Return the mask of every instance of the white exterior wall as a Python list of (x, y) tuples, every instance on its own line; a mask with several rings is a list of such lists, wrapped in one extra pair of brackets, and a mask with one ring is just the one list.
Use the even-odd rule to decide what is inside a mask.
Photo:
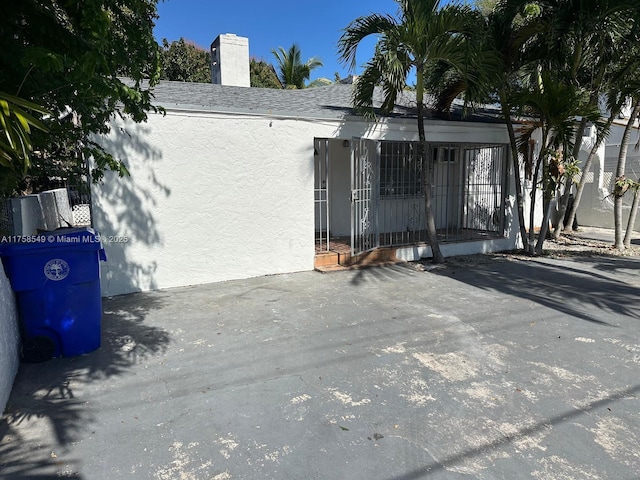
[(13, 382), (19, 366), (19, 346), (20, 340), (18, 326), (18, 320), (14, 295), (11, 289), (8, 279), (5, 274), (4, 270), (0, 262), (0, 415), (3, 413), (12, 388)]
[(338, 123), (314, 124), (306, 121), (282, 120), (256, 116), (168, 112), (166, 116), (151, 115), (147, 124), (117, 124), (105, 142), (107, 149), (119, 153), (126, 161), (131, 176), (123, 178), (108, 173), (102, 185), (93, 189), (95, 228), (101, 233), (107, 255), (107, 262), (102, 264), (102, 287), (104, 295), (111, 295), (313, 269), (315, 251), (314, 246), (313, 137), (330, 137), (335, 133)]
[[(587, 175), (584, 190), (576, 213), (578, 224), (584, 226), (597, 226), (605, 228), (613, 226), (613, 200), (609, 197), (608, 184), (605, 178), (605, 164), (606, 148), (604, 143), (599, 147), (597, 152), (592, 161), (590, 171)], [(595, 128), (592, 128), (590, 136), (584, 136), (579, 154), (580, 163), (582, 167), (586, 161), (595, 141)]]
[[(355, 137), (392, 140), (417, 140), (414, 122), (394, 121), (369, 124), (358, 119), (316, 121), (235, 114), (168, 111), (166, 116), (152, 115), (146, 124), (116, 123), (109, 138), (104, 139), (105, 147), (125, 160), (131, 176), (122, 179), (108, 173), (102, 185), (93, 189), (94, 227), (101, 234), (108, 261), (102, 264), (102, 289), (105, 296), (313, 269), (315, 252), (314, 177), (314, 138), (329, 138), (329, 153), (339, 157), (348, 165), (350, 150), (342, 145), (343, 140)], [(429, 126), (429, 137), (439, 141), (456, 141), (508, 143), (506, 131), (503, 126), (441, 122)], [(490, 249), (514, 248), (516, 227), (502, 243), (492, 242)], [(332, 182), (341, 181), (347, 188), (351, 180), (340, 172), (330, 172)], [(348, 208), (340, 213), (331, 211), (331, 215), (344, 215), (347, 222), (350, 214)]]

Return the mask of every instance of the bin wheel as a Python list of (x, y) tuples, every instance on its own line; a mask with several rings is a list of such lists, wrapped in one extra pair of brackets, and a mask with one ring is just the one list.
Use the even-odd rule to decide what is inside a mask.
[(31, 363), (39, 363), (49, 360), (54, 357), (55, 349), (55, 344), (52, 339), (46, 336), (36, 336), (25, 341), (22, 346), (22, 357), (24, 361)]

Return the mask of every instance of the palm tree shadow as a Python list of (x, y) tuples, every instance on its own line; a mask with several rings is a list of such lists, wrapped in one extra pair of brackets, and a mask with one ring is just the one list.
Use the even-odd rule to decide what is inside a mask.
[(640, 390), (640, 384), (625, 389), (613, 392), (601, 399), (593, 401), (580, 408), (575, 408), (543, 419), (528, 427), (522, 428), (513, 434), (508, 436), (499, 435), (496, 439), (458, 453), (451, 454), (422, 467), (398, 476), (388, 479), (392, 480), (415, 480), (428, 477), (438, 473), (449, 472), (451, 468), (469, 459), (485, 456), (490, 451), (504, 449), (517, 441), (534, 435), (544, 430), (550, 426), (554, 426), (578, 420), (582, 417), (588, 415), (593, 411), (605, 408), (610, 410), (610, 406), (623, 399), (636, 396)]
[(640, 314), (634, 304), (640, 293), (640, 287), (625, 281), (621, 275), (606, 274), (607, 270), (611, 271), (640, 265), (637, 260), (627, 261), (605, 257), (598, 257), (569, 262), (548, 260), (534, 261), (512, 261), (495, 257), (492, 262), (471, 268), (467, 267), (459, 268), (452, 266), (434, 271), (435, 274), (446, 276), (483, 290), (494, 291), (531, 301), (569, 316), (598, 324), (615, 326), (597, 316), (597, 312), (640, 319)]
[[(0, 470), (12, 479), (81, 478), (77, 467), (80, 461), (72, 460), (59, 461), (55, 455), (44, 455), (42, 451), (53, 452), (57, 449), (63, 450), (81, 438), (95, 423), (95, 413), (83, 397), (83, 393), (94, 384), (125, 373), (132, 367), (146, 358), (166, 352), (171, 340), (167, 331), (144, 322), (149, 313), (162, 307), (164, 303), (163, 297), (158, 293), (136, 294), (135, 302), (119, 297), (104, 300), (102, 327), (102, 347), (94, 352), (78, 357), (54, 359), (44, 363), (32, 364), (21, 364), (4, 416), (0, 420)], [(46, 444), (50, 437), (53, 443)]]

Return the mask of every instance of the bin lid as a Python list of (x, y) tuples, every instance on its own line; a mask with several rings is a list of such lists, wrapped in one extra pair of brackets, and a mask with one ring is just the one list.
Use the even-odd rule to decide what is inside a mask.
[(100, 235), (89, 227), (82, 227), (78, 228), (63, 228), (52, 231), (45, 231), (36, 235), (20, 237), (6, 237), (12, 241), (7, 242), (5, 241), (0, 242), (0, 256), (10, 256), (14, 255), (38, 253), (40, 251), (46, 251), (71, 248), (85, 250), (102, 250)]

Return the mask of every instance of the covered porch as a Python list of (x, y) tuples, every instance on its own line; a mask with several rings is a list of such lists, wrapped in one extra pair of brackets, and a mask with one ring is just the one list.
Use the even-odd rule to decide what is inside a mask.
[(371, 261), (393, 261), (399, 258), (407, 260), (407, 246), (421, 256), (429, 256), (424, 197), (422, 178), (427, 168), (431, 168), (433, 211), (439, 240), (443, 245), (465, 242), (479, 242), (506, 238), (509, 225), (508, 145), (499, 144), (427, 142), (426, 163), (419, 159), (417, 142), (377, 140), (354, 138), (350, 140), (330, 139), (314, 139), (315, 226), (316, 268), (334, 265), (350, 266)]

